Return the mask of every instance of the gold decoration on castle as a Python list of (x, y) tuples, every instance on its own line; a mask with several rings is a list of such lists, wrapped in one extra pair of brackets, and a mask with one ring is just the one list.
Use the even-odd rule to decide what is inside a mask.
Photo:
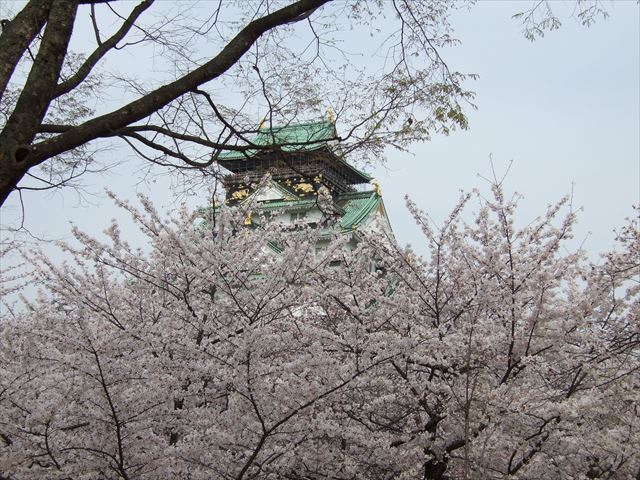
[(253, 223), (252, 220), (252, 211), (249, 211), (245, 218), (244, 217), (244, 222), (243, 222), (245, 226), (251, 225)]
[(370, 181), (370, 183), (374, 188), (375, 193), (379, 196), (382, 196), (382, 191), (380, 183), (376, 180), (374, 179)]
[(241, 200), (247, 197), (249, 192), (248, 189), (242, 189), (236, 191), (232, 193), (231, 198), (234, 200)]
[(309, 193), (314, 191), (314, 186), (308, 183), (300, 183), (294, 186), (294, 191), (298, 192)]
[(328, 106), (327, 111), (327, 119), (329, 123), (335, 123), (335, 114), (332, 108)]

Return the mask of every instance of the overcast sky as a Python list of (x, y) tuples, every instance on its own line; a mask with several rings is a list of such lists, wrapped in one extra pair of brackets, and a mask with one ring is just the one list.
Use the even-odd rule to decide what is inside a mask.
[(481, 1), (469, 12), (461, 12), (451, 21), (463, 46), (448, 52), (448, 60), (455, 68), (479, 74), (480, 78), (473, 83), (478, 110), (470, 112), (470, 129), (414, 147), (410, 155), (394, 155), (386, 172), (380, 168), (376, 173), (382, 182), (385, 203), (398, 238), (404, 242), (420, 242), (417, 230), (401, 206), (406, 192), (436, 220), (444, 219), (459, 195), (459, 189), (486, 188), (487, 184), (478, 175), (491, 176), (490, 154), (500, 174), (514, 161), (505, 183), (508, 191), (523, 194), (521, 223), (526, 223), (544, 212), (545, 206), (570, 192), (573, 184), (575, 206), (582, 207), (576, 238), (592, 255), (610, 247), (614, 237), (612, 230), (633, 214), (631, 205), (640, 203), (640, 97), (639, 7), (635, 1), (617, 2), (612, 5), (609, 18), (586, 29), (570, 19), (558, 30), (533, 43), (522, 37), (519, 24), (509, 18), (517, 8), (513, 3)]
[[(518, 22), (510, 18), (523, 3), (481, 1), (470, 12), (460, 11), (450, 21), (463, 46), (444, 52), (446, 61), (455, 69), (481, 76), (467, 87), (476, 92), (477, 111), (469, 111), (470, 129), (414, 146), (410, 154), (390, 152), (388, 164), (372, 172), (382, 183), (384, 200), (397, 237), (401, 243), (413, 243), (419, 250), (420, 236), (404, 208), (404, 195), (408, 194), (437, 221), (442, 220), (455, 204), (461, 189), (486, 188), (487, 184), (478, 175), (490, 176), (490, 154), (498, 172), (502, 173), (514, 161), (506, 182), (508, 192), (518, 191), (523, 194), (521, 223), (526, 223), (543, 212), (546, 206), (574, 189), (574, 205), (584, 207), (577, 235), (592, 255), (610, 247), (614, 236), (612, 230), (622, 224), (626, 216), (632, 215), (631, 205), (640, 203), (640, 97), (639, 7), (635, 1), (621, 1), (609, 6), (611, 17), (587, 29), (568, 18), (562, 28), (533, 43), (523, 38)], [(136, 191), (147, 192), (160, 207), (172, 208), (166, 180), (150, 185), (136, 184), (134, 172), (137, 164), (132, 162), (106, 175), (97, 175), (86, 179), (90, 191), (100, 193), (80, 203), (71, 189), (61, 193), (31, 194), (26, 198), (27, 225), (36, 234), (56, 239), (68, 237), (70, 221), (89, 232), (99, 232), (108, 226), (110, 218), (121, 216), (101, 191), (106, 186), (129, 198)], [(15, 202), (2, 212), (4, 224), (20, 212)], [(197, 194), (188, 201), (194, 206), (206, 204), (205, 196)], [(116, 150), (104, 155), (119, 155)]]

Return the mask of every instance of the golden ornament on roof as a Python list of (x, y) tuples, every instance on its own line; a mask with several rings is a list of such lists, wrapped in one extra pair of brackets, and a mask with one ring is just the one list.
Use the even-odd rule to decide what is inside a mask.
[(314, 191), (314, 187), (311, 184), (307, 183), (300, 183), (296, 185), (295, 184), (294, 191), (296, 191), (296, 192), (300, 191), (305, 193), (309, 193)]
[(249, 192), (248, 189), (242, 189), (236, 191), (232, 193), (231, 198), (235, 200), (241, 200), (247, 197)]
[(382, 192), (380, 183), (375, 179), (371, 179), (370, 183), (374, 188), (375, 193), (379, 196), (382, 196)]
[(328, 106), (327, 111), (327, 119), (329, 123), (335, 123), (335, 114), (332, 108)]

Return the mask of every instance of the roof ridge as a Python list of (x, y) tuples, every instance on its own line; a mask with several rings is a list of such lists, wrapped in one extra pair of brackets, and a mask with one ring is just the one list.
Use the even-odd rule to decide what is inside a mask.
[(263, 127), (258, 131), (265, 130), (272, 130), (288, 128), (303, 127), (315, 125), (330, 125), (335, 126), (334, 123), (327, 120), (320, 120), (316, 121), (312, 121), (300, 123), (291, 123), (284, 125), (275, 125), (271, 127)]
[(369, 197), (372, 193), (376, 194), (375, 188), (374, 190), (359, 191), (353, 192), (346, 192), (338, 195), (338, 199), (350, 199), (365, 198)]
[(365, 220), (371, 213), (381, 200), (381, 199), (375, 191), (366, 193), (374, 193), (372, 195), (353, 198), (345, 207), (345, 214), (340, 221), (340, 226), (343, 231), (353, 230), (359, 226), (361, 222)]

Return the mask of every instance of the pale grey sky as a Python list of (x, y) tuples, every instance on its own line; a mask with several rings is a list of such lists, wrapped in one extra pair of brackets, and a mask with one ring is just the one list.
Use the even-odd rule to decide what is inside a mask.
[(459, 12), (451, 21), (463, 46), (447, 52), (448, 61), (456, 68), (481, 75), (470, 87), (476, 92), (477, 111), (470, 112), (470, 129), (414, 147), (411, 155), (395, 154), (388, 165), (388, 173), (379, 168), (376, 173), (382, 182), (385, 203), (398, 238), (404, 242), (419, 243), (418, 231), (403, 209), (403, 195), (407, 193), (436, 220), (444, 219), (458, 198), (459, 189), (486, 188), (486, 183), (476, 175), (491, 176), (490, 154), (498, 172), (504, 172), (512, 159), (513, 164), (505, 182), (508, 191), (523, 193), (521, 222), (525, 223), (544, 212), (546, 205), (559, 199), (574, 187), (574, 205), (583, 208), (576, 233), (578, 244), (591, 232), (584, 246), (593, 255), (611, 246), (614, 236), (612, 230), (633, 214), (631, 205), (640, 203), (640, 27), (640, 9), (635, 1), (613, 2), (608, 19), (586, 29), (570, 18), (559, 29), (532, 43), (521, 36), (519, 24), (510, 18), (519, 5), (503, 1), (481, 1), (469, 12)]
[[(414, 146), (409, 154), (390, 152), (387, 165), (372, 172), (382, 183), (385, 203), (397, 237), (401, 243), (412, 243), (419, 249), (420, 235), (404, 208), (404, 193), (408, 194), (437, 221), (443, 219), (455, 204), (461, 189), (486, 188), (486, 184), (477, 174), (490, 175), (490, 153), (498, 172), (504, 172), (510, 161), (514, 162), (506, 182), (508, 191), (517, 190), (524, 195), (521, 223), (527, 222), (543, 212), (546, 205), (568, 193), (574, 183), (574, 205), (584, 207), (577, 234), (580, 241), (591, 232), (584, 246), (593, 254), (610, 247), (614, 236), (612, 230), (633, 213), (630, 205), (640, 203), (640, 60), (640, 9), (636, 1), (620, 1), (609, 6), (611, 17), (586, 28), (567, 18), (562, 28), (533, 43), (523, 39), (518, 22), (510, 18), (523, 3), (481, 1), (469, 11), (458, 12), (450, 21), (462, 46), (444, 52), (445, 60), (460, 71), (479, 74), (480, 78), (467, 86), (476, 92), (477, 111), (469, 111), (470, 129)], [(31, 194), (26, 197), (27, 225), (34, 233), (51, 238), (69, 238), (69, 221), (89, 232), (98, 233), (108, 226), (109, 220), (122, 215), (104, 195), (89, 198), (90, 204), (77, 202), (77, 196), (71, 189), (58, 193)], [(160, 180), (154, 184), (137, 186), (134, 172), (138, 164), (134, 162), (105, 175), (97, 175), (84, 179), (91, 191), (100, 193), (105, 186), (130, 198), (136, 190), (146, 193), (161, 207), (172, 208), (167, 181)], [(16, 198), (3, 213), (3, 224), (19, 213)], [(207, 203), (204, 191), (188, 200), (193, 207)], [(117, 157), (121, 152), (114, 150), (104, 154)]]

